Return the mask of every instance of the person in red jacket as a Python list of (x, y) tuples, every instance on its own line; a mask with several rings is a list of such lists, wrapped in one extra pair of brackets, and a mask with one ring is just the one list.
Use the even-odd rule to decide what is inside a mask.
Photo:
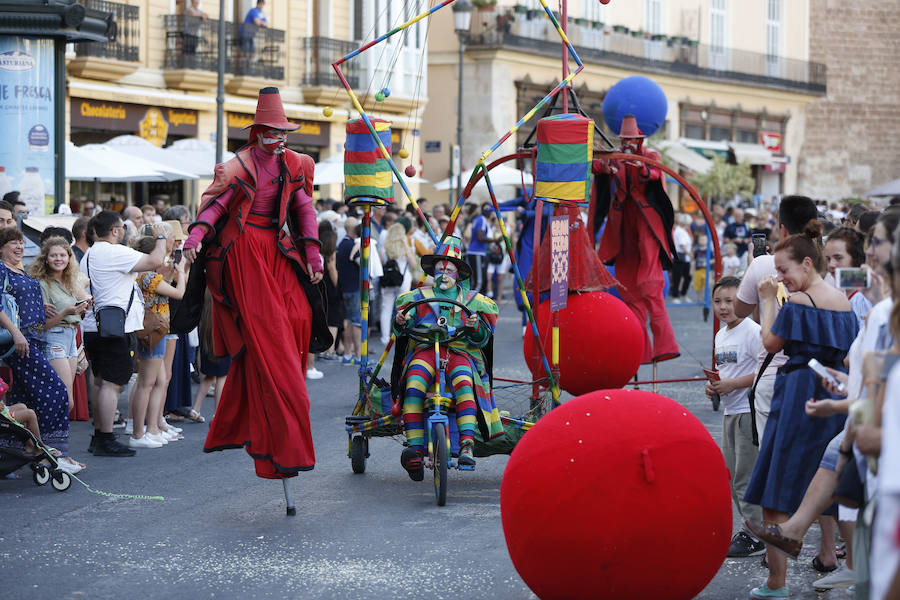
[[(602, 160), (595, 160), (592, 169), (595, 174), (596, 210), (594, 224), (598, 226), (606, 221), (598, 252), (601, 262), (615, 264), (615, 278), (620, 282), (619, 295), (644, 326), (645, 348), (642, 363), (651, 363), (676, 358), (680, 353), (665, 306), (664, 292), (665, 283), (663, 270), (672, 266), (674, 247), (672, 233), (674, 214), (672, 205), (665, 191), (661, 172), (640, 161), (617, 161), (614, 165)], [(619, 152), (644, 156), (659, 160), (659, 153), (643, 147), (644, 135), (639, 131), (634, 115), (626, 115), (622, 120)], [(653, 338), (645, 331), (648, 314)]]
[[(204, 447), (205, 452), (244, 447), (253, 460), (258, 477), (281, 480), (314, 468), (315, 458), (309, 420), (309, 401), (305, 381), (309, 352), (323, 350), (332, 344), (318, 285), (324, 274), (318, 247), (316, 216), (312, 202), (314, 162), (310, 157), (285, 149), (286, 132), (299, 127), (287, 121), (277, 87), (262, 88), (248, 143), (229, 161), (216, 165), (214, 180), (202, 197), (201, 208), (183, 248), (188, 262), (200, 258), (205, 264), (206, 283), (213, 301), (213, 344), (216, 355), (232, 357), (231, 369)], [(288, 496), (288, 513), (292, 514)]]

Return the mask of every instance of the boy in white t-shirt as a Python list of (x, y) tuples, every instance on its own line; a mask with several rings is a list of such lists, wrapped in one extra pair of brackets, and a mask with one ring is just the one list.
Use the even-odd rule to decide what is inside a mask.
[[(740, 280), (732, 275), (720, 279), (713, 288), (713, 300), (716, 314), (724, 325), (715, 335), (715, 359), (719, 380), (706, 382), (706, 396), (719, 395), (724, 406), (723, 436), (722, 447), (726, 465), (731, 475), (731, 487), (733, 500), (742, 520), (761, 517), (761, 507), (743, 501), (745, 491), (754, 467), (758, 451), (752, 440), (752, 422), (748, 394), (757, 372), (757, 361), (761, 343), (760, 326), (749, 318), (740, 318), (735, 315), (734, 305)], [(765, 553), (765, 544), (751, 535), (749, 531), (741, 530), (732, 539), (728, 557), (746, 557)]]
[(733, 243), (726, 243), (724, 247), (726, 256), (722, 258), (722, 269), (723, 276), (738, 276), (738, 274), (741, 269), (741, 263), (740, 259), (737, 255), (737, 246)]

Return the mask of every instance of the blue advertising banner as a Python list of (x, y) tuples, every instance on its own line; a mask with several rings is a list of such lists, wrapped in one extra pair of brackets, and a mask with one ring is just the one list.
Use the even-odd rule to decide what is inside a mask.
[(54, 154), (54, 107), (53, 88), (54, 66), (54, 43), (52, 39), (21, 36), (0, 36), (0, 129), (4, 134), (4, 140), (0, 147), (0, 196), (9, 191), (18, 190), (31, 215), (52, 214), (54, 206), (55, 159)]

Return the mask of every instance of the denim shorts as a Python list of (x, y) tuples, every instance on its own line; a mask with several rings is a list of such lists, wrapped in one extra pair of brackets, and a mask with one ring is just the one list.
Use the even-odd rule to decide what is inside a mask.
[(845, 437), (846, 428), (839, 433), (830, 441), (825, 450), (819, 466), (831, 471), (836, 471), (836, 468), (839, 456), (839, 449)]
[(148, 350), (142, 345), (138, 343), (138, 357), (144, 359), (154, 359), (163, 358), (165, 354), (167, 338), (163, 337), (157, 345), (153, 348)]
[(347, 293), (343, 293), (343, 299), (345, 314), (345, 320), (349, 321), (353, 325), (361, 327), (362, 321), (360, 303), (360, 292)]
[(43, 338), (45, 342), (45, 346), (44, 353), (47, 360), (77, 358), (78, 352), (76, 341), (76, 336), (77, 328), (66, 326), (56, 326), (44, 332)]

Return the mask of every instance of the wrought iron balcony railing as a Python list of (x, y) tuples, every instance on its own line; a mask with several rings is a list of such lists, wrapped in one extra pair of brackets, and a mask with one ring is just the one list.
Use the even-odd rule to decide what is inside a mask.
[[(322, 37), (309, 37), (303, 39), (304, 66), (303, 85), (310, 86), (330, 86), (337, 87), (341, 86), (341, 82), (331, 66), (333, 62), (348, 54), (359, 47), (359, 43)], [(340, 66), (351, 87), (357, 87), (359, 83), (359, 70), (353, 61), (348, 61)]]
[(139, 21), (139, 7), (106, 0), (81, 0), (82, 4), (87, 8), (109, 13), (114, 13), (114, 21), (116, 25), (116, 34), (114, 40), (105, 43), (97, 42), (76, 43), (74, 48), (76, 56), (83, 56), (103, 58), (134, 62), (139, 61), (140, 32)]
[[(568, 34), (582, 60), (588, 63), (603, 64), (678, 76), (727, 81), (824, 95), (826, 91), (826, 68), (825, 64), (735, 49), (705, 45), (685, 38), (631, 32), (623, 27), (609, 28), (600, 23), (576, 23), (569, 23)], [(497, 10), (494, 19), (474, 20), (469, 39), (470, 46), (504, 47), (558, 58), (560, 50), (559, 38), (549, 21), (540, 13), (531, 18), (527, 15)]]
[[(240, 76), (250, 76), (276, 80), (284, 80), (284, 31), (250, 24), (235, 24), (225, 22), (225, 34), (226, 72)], [(176, 15), (165, 15), (166, 48), (164, 65), (166, 69), (190, 69), (216, 71), (218, 55), (218, 20), (180, 14)]]

